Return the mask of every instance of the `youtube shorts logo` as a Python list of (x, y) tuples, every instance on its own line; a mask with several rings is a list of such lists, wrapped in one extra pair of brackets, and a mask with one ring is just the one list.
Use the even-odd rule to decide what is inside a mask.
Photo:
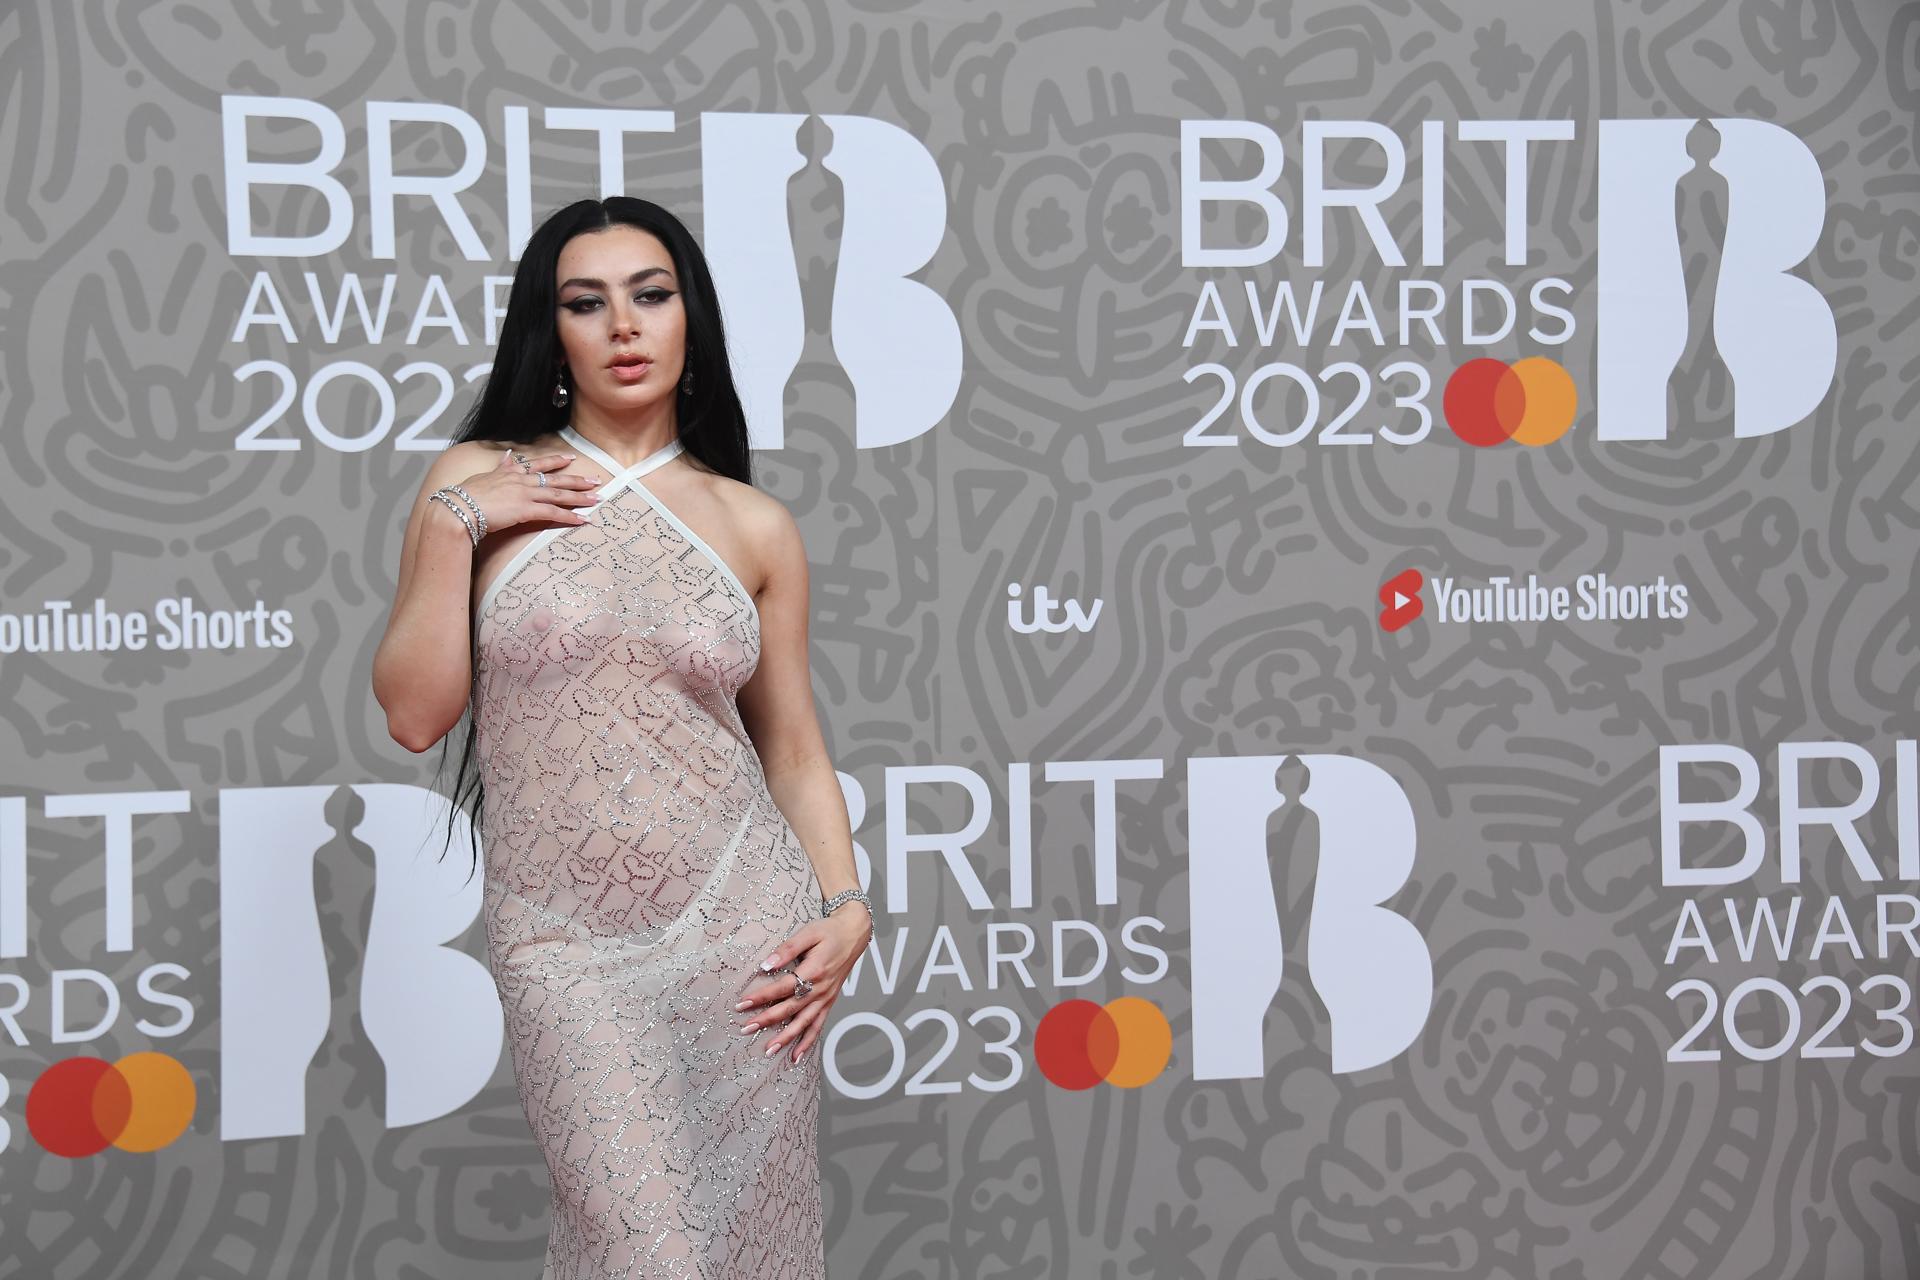
[(1421, 616), (1423, 611), (1422, 592), (1425, 584), (1423, 576), (1418, 569), (1409, 568), (1391, 577), (1381, 585), (1378, 595), (1382, 608), (1379, 619), (1381, 628), (1388, 632), (1395, 632)]

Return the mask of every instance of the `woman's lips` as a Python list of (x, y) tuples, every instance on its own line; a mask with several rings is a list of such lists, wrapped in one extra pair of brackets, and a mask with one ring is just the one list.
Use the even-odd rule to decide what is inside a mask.
[(610, 366), (610, 371), (616, 380), (629, 384), (639, 382), (651, 368), (650, 362), (614, 365)]

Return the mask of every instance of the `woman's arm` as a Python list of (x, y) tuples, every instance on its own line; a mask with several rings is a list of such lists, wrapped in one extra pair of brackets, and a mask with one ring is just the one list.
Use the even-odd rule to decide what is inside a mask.
[(492, 443), (471, 441), (452, 444), (433, 461), (415, 499), (404, 537), (394, 605), (374, 661), (373, 684), (376, 699), (387, 712), (390, 736), (410, 750), (421, 753), (436, 743), (457, 723), (468, 703), (472, 672), (472, 582), (475, 547), (462, 517), (431, 496), (442, 487), (458, 483), (486, 515), (484, 537), (530, 522), (576, 525), (587, 521), (606, 478), (596, 468), (585, 474), (564, 474), (576, 456), (567, 452), (543, 452), (526, 457)]
[[(852, 840), (845, 800), (836, 773), (823, 752), (776, 771), (767, 770), (767, 789), (803, 844), (815, 871), (823, 900), (845, 889), (859, 888), (852, 851)], [(855, 904), (844, 909), (848, 917), (862, 917), (863, 907)]]
[[(799, 529), (784, 505), (767, 495), (756, 495), (752, 540), (765, 571), (765, 584), (755, 602), (760, 614), (761, 654), (755, 673), (737, 696), (741, 714), (760, 759), (769, 792), (801, 841), (814, 867), (823, 898), (858, 885), (845, 800), (824, 742), (812, 696), (809, 656), (809, 569)], [(853, 903), (837, 912), (865, 923), (863, 907)]]
[(469, 533), (456, 514), (428, 496), (445, 485), (463, 481), (491, 465), (493, 451), (474, 441), (449, 446), (432, 462), (414, 502), (404, 537), (395, 600), (373, 664), (372, 683), (376, 699), (387, 714), (390, 736), (410, 751), (423, 752), (432, 747), (457, 723), (467, 704), (472, 673), (469, 624), (474, 550)]
[[(846, 804), (824, 743), (812, 699), (808, 639), (808, 567), (798, 528), (782, 505), (767, 495), (756, 495), (765, 505), (753, 521), (752, 542), (766, 567), (765, 584), (756, 600), (761, 620), (761, 658), (754, 675), (737, 696), (742, 715), (761, 761), (769, 791), (805, 848), (824, 896), (858, 886)], [(873, 919), (862, 903), (849, 900), (830, 917), (810, 919), (775, 947), (762, 966), (769, 970), (786, 969), (814, 986), (804, 997), (796, 981), (769, 981), (735, 1005), (755, 1028), (785, 1023), (764, 1047), (768, 1055), (791, 1047), (791, 1061), (797, 1062), (819, 1036), (845, 982), (872, 939)]]

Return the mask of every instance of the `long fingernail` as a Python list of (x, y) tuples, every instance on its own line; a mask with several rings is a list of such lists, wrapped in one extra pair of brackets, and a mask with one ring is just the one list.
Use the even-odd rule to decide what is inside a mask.
[(744, 1011), (749, 1007), (750, 1001), (743, 999), (735, 1005), (735, 1011)]
[(769, 1044), (763, 1056), (770, 1056), (781, 1047), (777, 1041)]
[(743, 1025), (740, 1029), (742, 1034), (748, 1034), (756, 1032), (759, 1028), (758, 1022), (750, 1022)]
[(777, 955), (767, 957), (761, 964), (761, 970), (770, 972), (773, 968), (777, 959)]

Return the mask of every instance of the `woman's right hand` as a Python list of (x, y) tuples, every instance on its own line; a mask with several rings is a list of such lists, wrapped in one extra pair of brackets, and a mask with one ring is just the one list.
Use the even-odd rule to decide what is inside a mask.
[(582, 509), (589, 509), (599, 501), (595, 492), (607, 478), (593, 475), (558, 475), (575, 457), (562, 451), (528, 456), (528, 467), (524, 471), (512, 450), (503, 451), (497, 465), (460, 483), (485, 515), (489, 533), (530, 522), (587, 523), (591, 519)]

